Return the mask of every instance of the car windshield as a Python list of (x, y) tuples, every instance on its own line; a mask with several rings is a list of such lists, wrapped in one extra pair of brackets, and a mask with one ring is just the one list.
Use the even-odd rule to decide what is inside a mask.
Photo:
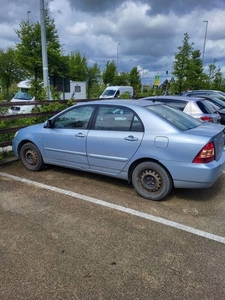
[(116, 90), (106, 90), (103, 94), (103, 96), (113, 96), (115, 94)]
[(154, 112), (158, 115), (165, 119), (179, 129), (183, 131), (198, 127), (202, 124), (202, 121), (200, 121), (188, 115), (176, 108), (166, 105), (152, 105), (150, 106), (146, 106), (146, 108)]
[(16, 93), (14, 97), (14, 99), (23, 100), (31, 100), (33, 97), (28, 93), (28, 89), (22, 89)]

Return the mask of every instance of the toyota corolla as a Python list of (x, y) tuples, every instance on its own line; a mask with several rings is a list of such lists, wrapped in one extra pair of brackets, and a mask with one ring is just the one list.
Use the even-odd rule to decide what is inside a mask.
[(131, 183), (139, 195), (150, 200), (161, 200), (169, 194), (172, 188), (206, 188), (212, 186), (222, 173), (225, 161), (224, 138), (224, 126), (200, 121), (170, 106), (146, 100), (100, 100), (83, 103), (79, 103), (57, 114), (41, 124), (33, 125), (19, 130), (15, 135), (13, 142), (14, 153), (28, 170), (38, 171), (50, 164), (114, 177), (126, 180)]

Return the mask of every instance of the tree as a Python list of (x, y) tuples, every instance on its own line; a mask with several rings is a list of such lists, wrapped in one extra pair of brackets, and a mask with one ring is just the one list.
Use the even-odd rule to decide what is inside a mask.
[(129, 81), (130, 85), (134, 88), (135, 91), (138, 91), (140, 89), (141, 83), (141, 77), (137, 67), (135, 67), (130, 71), (129, 76)]
[(189, 72), (191, 68), (190, 64), (190, 60), (193, 49), (193, 43), (189, 43), (190, 38), (187, 32), (186, 34), (185, 32), (183, 41), (183, 45), (178, 47), (179, 52), (175, 55), (175, 60), (173, 63), (173, 69), (172, 73), (176, 78), (175, 87), (177, 91), (177, 92), (181, 92), (186, 89), (189, 88), (187, 78)]
[(224, 90), (224, 80), (223, 75), (219, 67), (217, 70), (216, 64), (217, 60), (214, 59), (213, 63), (209, 65), (209, 69), (208, 74), (205, 73), (203, 67), (200, 50), (193, 50), (193, 43), (189, 43), (189, 35), (185, 32), (182, 46), (178, 47), (179, 51), (175, 56), (175, 60), (173, 64), (173, 70), (172, 74), (177, 78), (171, 85), (173, 92), (179, 93), (187, 89), (213, 89)]
[[(39, 22), (33, 23), (22, 21), (20, 24), (20, 29), (16, 30), (16, 32), (21, 42), (16, 45), (17, 52), (17, 56), (16, 58), (18, 63), (22, 68), (28, 72), (29, 76), (35, 80), (43, 78), (42, 54), (41, 31), (41, 25)], [(66, 77), (68, 72), (68, 68), (65, 57), (63, 55), (63, 50), (60, 44), (59, 37), (55, 25), (54, 20), (49, 18), (49, 9), (47, 4), (46, 7), (45, 12), (46, 34), (48, 62), (49, 76), (62, 76)]]
[(82, 57), (79, 51), (75, 51), (77, 52), (71, 52), (69, 59), (70, 71), (70, 79), (74, 81), (82, 81), (86, 82), (87, 92), (87, 97), (90, 98), (93, 93), (98, 95), (97, 97), (100, 95), (99, 82), (101, 78), (101, 73), (100, 68), (96, 62), (92, 67), (88, 67), (88, 60), (85, 55)]
[(118, 73), (115, 79), (115, 83), (113, 84), (120, 86), (124, 86), (129, 85), (129, 73), (124, 72), (120, 72), (119, 75)]
[(204, 79), (203, 71), (203, 66), (201, 56), (201, 54), (199, 50), (194, 50), (196, 51), (192, 51), (191, 56), (189, 63), (189, 66), (187, 74), (186, 82), (186, 86), (187, 86), (191, 89), (202, 89), (204, 84), (203, 83), (203, 77)]
[(222, 74), (221, 69), (218, 69), (216, 72), (213, 83), (212, 89), (218, 90), (222, 90), (223, 88), (223, 72)]
[(88, 60), (85, 56), (85, 55), (82, 57), (79, 51), (75, 51), (77, 52), (71, 52), (70, 57), (70, 79), (74, 81), (86, 81), (88, 76)]
[(207, 88), (210, 89), (216, 89), (218, 90), (223, 89), (223, 75), (220, 68), (217, 69), (216, 65), (217, 59), (214, 59), (213, 63), (208, 66), (209, 68), (207, 79)]
[[(91, 96), (91, 94), (96, 88), (96, 87), (99, 87), (99, 82), (101, 77), (101, 73), (100, 68), (96, 62), (93, 66), (88, 68), (87, 75), (86, 83), (87, 85), (87, 94), (88, 100)], [(100, 93), (98, 88), (97, 91), (98, 95), (96, 96), (99, 97)]]
[(109, 61), (106, 63), (106, 67), (104, 71), (103, 72), (102, 77), (103, 83), (106, 85), (104, 86), (110, 85), (114, 85), (116, 84), (117, 74), (117, 69), (115, 61), (113, 60), (114, 61)]
[(6, 97), (8, 101), (9, 99), (9, 90), (10, 86), (14, 83), (18, 83), (26, 74), (18, 65), (15, 58), (16, 56), (16, 51), (14, 48), (10, 47), (5, 51), (0, 49), (0, 75), (2, 87), (6, 89)]

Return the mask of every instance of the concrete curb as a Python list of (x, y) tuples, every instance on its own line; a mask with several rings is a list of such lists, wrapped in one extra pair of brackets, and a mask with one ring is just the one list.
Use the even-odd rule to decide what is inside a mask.
[(18, 158), (14, 156), (13, 157), (5, 158), (0, 160), (0, 166), (5, 164), (13, 162), (18, 160)]

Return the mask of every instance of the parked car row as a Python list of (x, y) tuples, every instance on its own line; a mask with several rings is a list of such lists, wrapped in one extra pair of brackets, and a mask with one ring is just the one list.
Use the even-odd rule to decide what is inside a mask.
[(191, 116), (200, 120), (215, 123), (220, 123), (221, 119), (219, 112), (217, 112), (216, 108), (212, 106), (210, 102), (207, 100), (203, 98), (198, 97), (198, 98), (182, 96), (175, 96), (172, 95), (168, 96), (154, 96), (143, 98), (146, 100), (150, 100), (154, 102), (160, 102), (177, 108)]
[[(103, 100), (80, 103), (60, 112), (43, 123), (23, 128), (16, 133), (13, 142), (14, 155), (19, 158), (25, 167), (31, 171), (39, 171), (49, 164), (76, 169), (123, 179), (131, 183), (139, 195), (150, 200), (160, 200), (165, 198), (173, 188), (207, 188), (214, 184), (222, 173), (225, 162), (224, 135), (224, 127), (219, 123), (220, 115), (212, 110), (206, 99), (182, 97), (176, 102), (178, 109), (170, 105), (161, 104), (166, 97), (160, 97), (159, 103), (156, 98), (150, 98), (143, 100)], [(193, 118), (183, 111), (188, 111), (197, 118)], [(203, 107), (204, 111), (199, 112), (199, 108)], [(203, 122), (204, 118), (212, 122)]]
[(204, 95), (216, 95), (222, 97), (219, 99), (225, 100), (225, 93), (221, 91), (217, 90), (192, 90), (188, 91), (180, 93), (181, 96), (188, 96), (192, 97), (195, 96), (193, 97)]
[(179, 96), (174, 95), (162, 96), (155, 96), (143, 98), (154, 101), (159, 101), (173, 106), (178, 108), (188, 114), (196, 118), (209, 122), (225, 124), (225, 93), (221, 91), (215, 90), (192, 90), (181, 93)]

